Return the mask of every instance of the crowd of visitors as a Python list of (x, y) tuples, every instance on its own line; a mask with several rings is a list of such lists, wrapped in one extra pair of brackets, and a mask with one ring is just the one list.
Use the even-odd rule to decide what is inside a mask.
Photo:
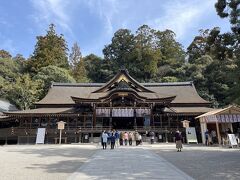
[[(209, 130), (207, 128), (204, 134), (205, 136), (205, 145), (207, 146), (212, 145), (218, 143), (217, 134), (215, 130)], [(228, 138), (228, 134), (232, 134), (232, 132), (230, 128), (227, 128), (225, 131), (220, 133), (222, 143), (224, 144), (222, 145), (230, 143), (227, 141), (229, 141)]]
[(110, 145), (112, 150), (113, 149), (116, 147), (123, 146), (128, 146), (126, 145), (132, 146), (134, 141), (136, 142), (136, 146), (142, 144), (142, 135), (136, 131), (134, 133), (132, 132), (120, 132), (116, 130), (111, 130), (113, 131), (103, 131), (101, 135), (101, 143), (103, 147), (103, 149), (106, 149), (108, 144), (109, 145)]

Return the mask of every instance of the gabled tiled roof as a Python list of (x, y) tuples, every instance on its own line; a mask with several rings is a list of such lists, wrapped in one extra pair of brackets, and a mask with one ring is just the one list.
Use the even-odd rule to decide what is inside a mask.
[[(106, 94), (107, 93), (92, 93), (101, 87), (105, 83), (53, 83), (47, 95), (40, 101), (35, 104), (75, 104), (71, 97), (88, 98), (97, 98)], [(178, 82), (176, 83), (139, 83), (154, 93), (137, 92), (142, 95), (150, 97), (155, 96), (163, 97), (176, 96), (172, 103), (182, 104), (180, 103), (197, 103), (210, 104), (199, 96), (192, 82)]]

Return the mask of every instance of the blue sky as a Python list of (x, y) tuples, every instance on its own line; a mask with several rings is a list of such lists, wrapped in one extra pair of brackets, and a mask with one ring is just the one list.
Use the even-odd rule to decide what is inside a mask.
[(143, 24), (147, 24), (152, 28), (160, 30), (171, 29), (176, 33), (177, 40), (186, 48), (197, 34), (199, 29), (214, 28), (212, 27), (219, 26), (223, 32), (230, 31), (230, 25), (227, 19), (220, 19), (216, 14), (214, 6), (216, 0), (8, 0), (2, 0), (0, 3), (0, 49), (4, 49), (8, 51), (13, 55), (20, 53), (25, 57), (29, 57), (33, 52), (36, 41), (36, 36), (40, 35), (44, 35), (50, 23), (54, 23), (57, 27), (57, 33), (64, 35), (70, 50), (74, 42), (79, 43), (83, 56), (92, 53), (102, 56), (102, 50), (104, 46), (110, 43), (114, 32), (121, 28), (126, 28), (134, 32)]

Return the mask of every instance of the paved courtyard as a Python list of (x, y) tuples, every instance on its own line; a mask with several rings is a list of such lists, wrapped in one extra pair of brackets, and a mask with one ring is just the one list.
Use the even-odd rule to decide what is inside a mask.
[(178, 152), (174, 151), (172, 145), (168, 145), (160, 146), (156, 145), (151, 148), (153, 151), (166, 160), (192, 177), (196, 179), (203, 180), (207, 179), (211, 180), (218, 179), (223, 179), (234, 180), (240, 179), (240, 165), (239, 167), (240, 159), (240, 149), (221, 148), (217, 147), (212, 147), (198, 146), (190, 145), (192, 146), (185, 145), (185, 146), (182, 152)]
[(72, 180), (76, 179), (87, 180), (93, 179), (97, 180), (104, 179), (239, 179), (240, 175), (240, 169), (239, 165), (240, 155), (240, 150), (214, 147), (194, 146), (185, 146), (183, 152), (176, 152), (174, 144), (162, 144), (160, 145), (145, 145), (137, 147), (121, 147), (114, 150), (102, 150), (100, 146), (90, 145), (42, 145), (0, 146), (0, 170), (0, 179), (6, 180), (17, 179), (23, 180), (33, 179), (46, 180), (50, 179), (61, 180)]

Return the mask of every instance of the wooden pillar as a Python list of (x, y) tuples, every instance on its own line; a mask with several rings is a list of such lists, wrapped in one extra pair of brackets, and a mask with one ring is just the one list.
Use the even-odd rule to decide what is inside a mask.
[(137, 125), (136, 116), (136, 101), (134, 101), (134, 129), (137, 129)]
[(32, 126), (32, 121), (33, 123), (32, 119), (32, 115), (31, 114), (30, 121), (30, 127), (29, 127), (31, 130)]
[(78, 117), (76, 119), (74, 118), (75, 121), (76, 120), (75, 124), (75, 128), (77, 128)]
[(93, 121), (92, 126), (95, 127), (96, 127), (96, 106), (97, 105), (93, 104)]
[(110, 113), (109, 124), (111, 130), (112, 128), (112, 101), (110, 101)]
[(160, 126), (162, 129), (162, 122), (163, 116), (164, 115), (160, 114)]
[(219, 146), (221, 143), (221, 138), (220, 134), (219, 125), (218, 121), (216, 121), (216, 127), (218, 139)]
[(168, 122), (168, 128), (170, 128), (170, 119), (169, 115), (167, 116)]
[(180, 124), (178, 116), (178, 113), (177, 116), (177, 129), (179, 129), (179, 124)]
[(22, 119), (21, 117), (19, 120), (19, 127), (22, 127), (23, 124)]
[(151, 114), (152, 118), (152, 122), (153, 120), (152, 124), (153, 122), (153, 127), (155, 130), (155, 119), (153, 113)]
[(82, 115), (84, 116), (83, 123), (83, 127), (85, 128), (86, 116), (87, 115)]
[(48, 123), (47, 128), (50, 129), (50, 116), (48, 116)]
[(152, 126), (153, 128), (154, 124), (153, 111), (152, 110), (153, 108), (151, 107), (153, 107), (151, 103), (150, 106), (150, 115), (151, 121), (150, 126)]
[(42, 126), (41, 125), (42, 117), (43, 116), (39, 117), (38, 127)]
[(93, 143), (93, 130), (91, 133), (91, 141), (89, 142)]
[(204, 145), (206, 141), (205, 134), (207, 127), (206, 121), (201, 117), (199, 120), (200, 121), (201, 133), (202, 138), (202, 142)]

